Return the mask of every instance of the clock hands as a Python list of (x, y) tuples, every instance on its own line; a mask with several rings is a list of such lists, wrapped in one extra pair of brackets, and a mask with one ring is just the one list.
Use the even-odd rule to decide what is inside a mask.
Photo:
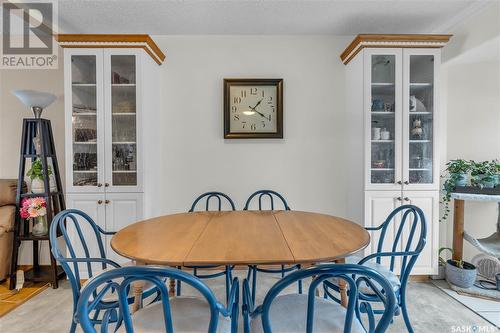
[(266, 119), (268, 119), (264, 114), (256, 110), (256, 107), (260, 105), (263, 99), (262, 99), (257, 102), (257, 104), (253, 107), (249, 106), (250, 109), (257, 113), (262, 117)]
[(259, 106), (263, 99), (262, 99), (257, 102), (257, 104), (251, 109), (255, 109), (258, 105)]

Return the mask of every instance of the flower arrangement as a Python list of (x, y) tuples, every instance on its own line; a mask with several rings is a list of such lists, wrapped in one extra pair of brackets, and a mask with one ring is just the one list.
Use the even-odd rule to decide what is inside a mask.
[(32, 198), (25, 198), (22, 202), (22, 206), (20, 209), (20, 214), (21, 218), (26, 219), (40, 217), (45, 216), (47, 212), (46, 209), (46, 200), (42, 197), (36, 197)]

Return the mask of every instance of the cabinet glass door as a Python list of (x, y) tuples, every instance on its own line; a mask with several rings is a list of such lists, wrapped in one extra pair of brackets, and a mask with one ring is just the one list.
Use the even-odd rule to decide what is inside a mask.
[(98, 186), (99, 177), (98, 162), (98, 127), (100, 114), (101, 110), (98, 109), (98, 90), (96, 77), (97, 75), (97, 55), (71, 55), (71, 86), (72, 130), (72, 186), (77, 187), (91, 186), (92, 187)]
[(405, 129), (404, 133), (405, 137), (405, 177), (405, 184), (433, 184), (435, 176), (434, 173), (434, 107), (434, 86), (435, 56), (431, 54), (420, 54), (409, 54), (405, 59), (406, 63), (405, 66), (406, 80), (408, 83), (406, 95), (408, 105), (405, 105)]
[(370, 102), (369, 119), (370, 123), (368, 136), (370, 140), (369, 165), (369, 180), (371, 184), (387, 184), (394, 185), (397, 181), (399, 167), (398, 163), (399, 160), (396, 142), (398, 141), (398, 128), (397, 123), (400, 118), (398, 114), (399, 107), (399, 80), (397, 79), (396, 54), (370, 54), (370, 79), (368, 88), (370, 95), (369, 104)]
[(111, 182), (110, 187), (138, 186), (137, 173), (137, 113), (136, 64), (136, 56), (132, 54), (112, 54), (110, 57), (110, 88), (111, 106), (111, 123), (111, 177), (106, 178)]

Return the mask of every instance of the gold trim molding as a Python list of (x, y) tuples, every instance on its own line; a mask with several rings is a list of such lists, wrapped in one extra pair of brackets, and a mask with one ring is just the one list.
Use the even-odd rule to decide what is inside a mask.
[(165, 59), (165, 55), (151, 38), (149, 35), (143, 34), (56, 34), (56, 39), (62, 48), (142, 48), (157, 64), (161, 65)]
[(417, 34), (359, 34), (354, 39), (347, 47), (340, 56), (341, 60), (344, 64), (348, 64), (363, 48), (441, 48), (448, 42), (452, 35)]

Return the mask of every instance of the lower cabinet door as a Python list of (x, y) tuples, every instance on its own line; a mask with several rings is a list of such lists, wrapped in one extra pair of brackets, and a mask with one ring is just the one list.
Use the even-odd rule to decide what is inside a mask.
[[(382, 224), (393, 210), (401, 205), (402, 202), (401, 191), (365, 191), (365, 227), (376, 227)], [(395, 221), (387, 231), (383, 241), (382, 251), (391, 251), (395, 235), (400, 222), (400, 216), (397, 216)], [(365, 250), (365, 255), (376, 253), (380, 237), (380, 230), (376, 231), (369, 231), (371, 239), (369, 245)], [(381, 258), (381, 263), (389, 267), (390, 265), (390, 258)], [(395, 261), (395, 272), (398, 272), (400, 259), (398, 257)]]
[[(129, 225), (141, 220), (143, 216), (143, 193), (106, 193), (105, 209), (106, 221), (106, 231), (118, 231)], [(118, 255), (112, 248), (110, 244), (112, 236), (107, 236), (106, 244), (108, 258), (120, 264), (131, 260)]]
[[(415, 275), (433, 275), (438, 273), (439, 222), (439, 191), (404, 191), (403, 193), (404, 203), (414, 205), (422, 209), (426, 219), (427, 231), (426, 240), (426, 244), (422, 252), (416, 262), (411, 274)], [(417, 234), (421, 231), (417, 228), (416, 233)]]
[[(105, 199), (103, 193), (79, 193), (75, 194), (66, 194), (66, 205), (68, 209), (78, 209), (89, 215), (94, 222), (104, 230), (106, 225), (105, 216)], [(98, 240), (94, 231), (82, 218), (78, 218), (79, 225), (81, 230), (81, 238), (79, 235), (73, 223), (69, 218), (67, 221), (67, 231), (76, 257), (86, 257), (85, 252), (84, 244), (81, 239), (83, 239), (88, 249), (90, 257), (101, 257)], [(92, 264), (90, 268), (93, 274), (89, 274), (89, 267), (85, 264), (79, 264), (80, 278), (87, 278), (102, 270), (102, 265), (98, 264)], [(102, 237), (103, 246), (105, 246), (105, 238)], [(70, 256), (69, 250), (67, 249), (67, 256)]]

